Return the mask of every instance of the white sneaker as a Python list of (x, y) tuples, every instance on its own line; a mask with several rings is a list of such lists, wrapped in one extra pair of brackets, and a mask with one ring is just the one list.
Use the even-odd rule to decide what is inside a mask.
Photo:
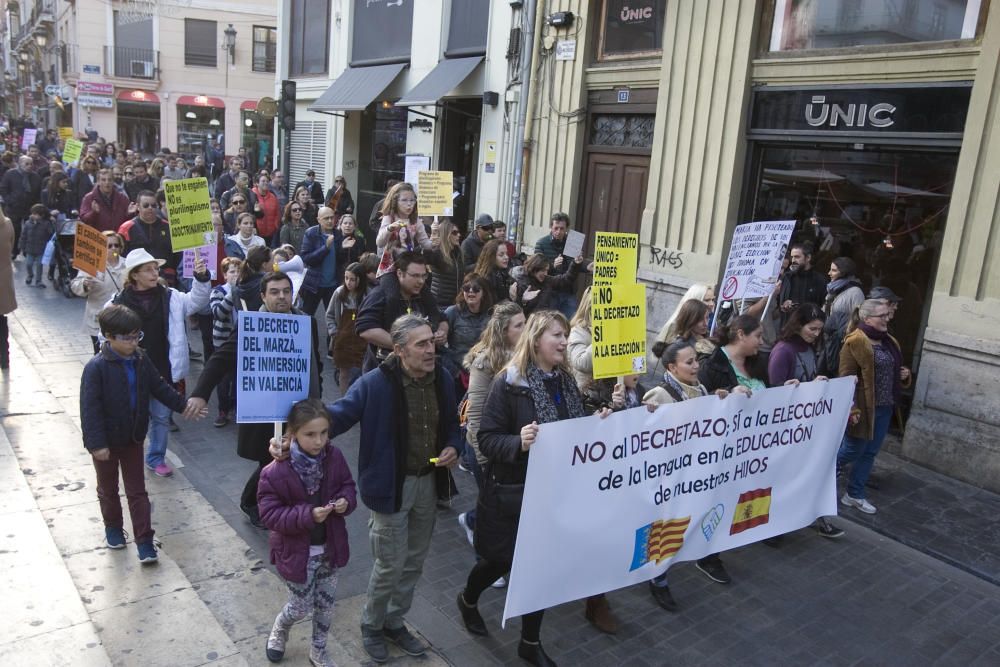
[(855, 508), (866, 514), (875, 514), (877, 511), (876, 507), (874, 506), (865, 499), (854, 498), (845, 493), (841, 498), (840, 501), (842, 505)]
[(491, 586), (498, 589), (503, 588), (507, 586), (507, 581), (506, 577), (501, 577), (495, 581)]
[(468, 541), (470, 545), (474, 546), (474, 534), (473, 530), (469, 528), (466, 521), (467, 513), (460, 513), (457, 518), (458, 522), (465, 532)]

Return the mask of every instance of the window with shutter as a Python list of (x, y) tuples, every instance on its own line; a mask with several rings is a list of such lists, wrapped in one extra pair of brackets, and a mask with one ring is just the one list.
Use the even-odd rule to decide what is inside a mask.
[(304, 180), (307, 171), (312, 168), (316, 173), (316, 179), (326, 187), (330, 184), (326, 174), (327, 160), (327, 135), (328, 125), (327, 121), (318, 121), (296, 120), (296, 129), (290, 133), (289, 168), (288, 182), (294, 184)]
[(185, 19), (185, 66), (216, 67), (217, 63), (218, 42), (217, 35), (217, 22), (197, 19)]

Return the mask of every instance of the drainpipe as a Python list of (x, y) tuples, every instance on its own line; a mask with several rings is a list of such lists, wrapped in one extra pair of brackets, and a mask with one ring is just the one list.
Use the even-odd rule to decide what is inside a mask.
[(521, 90), (519, 96), (518, 116), (515, 134), (515, 149), (520, 148), (520, 153), (516, 155), (512, 186), (511, 206), (509, 218), (510, 236), (520, 245), (523, 234), (520, 222), (524, 170), (527, 165), (527, 158), (530, 148), (525, 140), (526, 134), (530, 139), (530, 127), (525, 127), (531, 122), (528, 116), (528, 105), (533, 54), (540, 46), (540, 31), (535, 32), (536, 14), (543, 11), (543, 4), (536, 4), (536, 0), (527, 0), (522, 11), (523, 25), (522, 37), (524, 46), (528, 47), (529, 39), (531, 46), (522, 50), (520, 69)]

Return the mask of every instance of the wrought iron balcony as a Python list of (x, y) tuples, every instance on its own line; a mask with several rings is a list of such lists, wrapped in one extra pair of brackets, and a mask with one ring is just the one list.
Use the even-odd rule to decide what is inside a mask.
[(159, 52), (156, 50), (125, 47), (117, 47), (105, 46), (104, 52), (105, 56), (105, 72), (111, 77), (148, 80), (158, 80), (159, 74)]

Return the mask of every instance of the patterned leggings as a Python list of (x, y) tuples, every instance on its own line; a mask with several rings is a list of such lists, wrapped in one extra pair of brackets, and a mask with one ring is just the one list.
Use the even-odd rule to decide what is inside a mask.
[(289, 628), (312, 612), (313, 623), (312, 646), (318, 649), (325, 648), (334, 607), (335, 593), (338, 577), (338, 569), (330, 567), (329, 558), (324, 554), (310, 556), (307, 566), (307, 575), (305, 584), (301, 584), (285, 581), (289, 594), (288, 601), (277, 617), (276, 622), (285, 628)]

